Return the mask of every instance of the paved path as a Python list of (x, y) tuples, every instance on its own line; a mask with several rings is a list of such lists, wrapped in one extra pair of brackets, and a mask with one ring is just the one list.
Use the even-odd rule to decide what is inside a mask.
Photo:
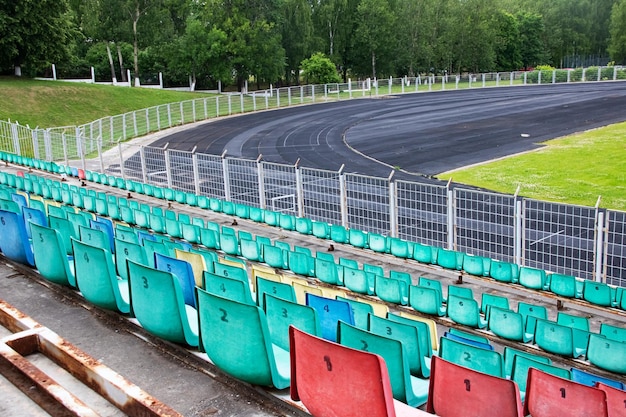
[(260, 153), (266, 161), (293, 164), (299, 159), (304, 167), (337, 170), (344, 163), (347, 171), (387, 178), (391, 168), (399, 168), (407, 174), (432, 175), (453, 169), (536, 148), (545, 140), (626, 120), (626, 82), (599, 83), (514, 87), (422, 93), (301, 106), (220, 119), (169, 135), (164, 135), (152, 144), (159, 147), (169, 142), (169, 148), (188, 151), (196, 147), (198, 152), (220, 155), (226, 149), (228, 156), (256, 159)]

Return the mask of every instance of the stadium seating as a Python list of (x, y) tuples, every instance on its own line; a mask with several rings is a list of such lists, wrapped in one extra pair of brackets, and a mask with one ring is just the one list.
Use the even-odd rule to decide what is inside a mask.
[(289, 355), (287, 351), (272, 344), (265, 314), (258, 306), (241, 303), (211, 294), (201, 289), (197, 289), (198, 308), (199, 316), (200, 350), (206, 353), (211, 361), (221, 370), (241, 380), (254, 384), (264, 386), (272, 386), (278, 389), (283, 389), (289, 386), (290, 382)]
[(414, 377), (410, 375), (410, 369), (406, 351), (401, 341), (372, 333), (339, 320), (337, 336), (337, 342), (345, 346), (374, 353), (382, 356), (388, 368), (394, 398), (406, 403), (411, 406), (416, 407), (426, 404), (428, 389), (428, 380)]
[(483, 373), (460, 366), (439, 357), (433, 357), (427, 406), (425, 411), (444, 417), (464, 417), (474, 415), (479, 415), (483, 417), (524, 417), (518, 386), (515, 382)]
[(485, 349), (445, 337), (441, 337), (440, 342), (439, 357), (446, 360), (465, 367), (484, 373), (502, 378), (505, 377), (503, 357), (499, 352)]
[[(367, 410), (368, 417), (419, 416), (430, 416), (419, 409), (412, 408), (394, 399), (387, 367), (383, 359), (379, 355), (349, 348), (306, 333), (291, 326), (290, 337), (291, 369), (292, 373), (290, 393), (293, 400), (301, 401), (312, 416), (355, 416), (363, 414), (363, 410)], [(345, 391), (350, 386), (350, 395), (347, 401)]]
[(606, 395), (603, 391), (561, 378), (531, 367), (528, 372), (526, 398), (524, 404), (524, 415), (530, 414), (534, 417), (551, 417), (555, 416), (566, 417), (592, 416), (597, 417), (608, 417)]
[(306, 305), (314, 308), (317, 312), (320, 322), (321, 332), (321, 336), (326, 339), (332, 341), (337, 341), (337, 323), (342, 321), (354, 326), (354, 316), (350, 304), (345, 301), (329, 299), (310, 293), (306, 295)]
[(60, 234), (57, 230), (32, 223), (31, 227), (34, 238), (32, 243), (33, 247), (34, 261), (35, 265), (39, 272), (45, 279), (58, 284), (76, 288), (76, 281), (71, 267), (70, 266), (65, 246)]
[(159, 337), (173, 342), (197, 347), (199, 342), (198, 314), (195, 308), (185, 302), (182, 290), (179, 281), (172, 273), (160, 270), (129, 260), (128, 267), (131, 307), (133, 315), (147, 331)]

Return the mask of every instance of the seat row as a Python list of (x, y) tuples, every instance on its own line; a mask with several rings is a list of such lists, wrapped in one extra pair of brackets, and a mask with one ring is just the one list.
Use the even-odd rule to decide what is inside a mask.
[[(384, 301), (404, 305), (408, 304), (421, 313), (447, 316), (457, 323), (476, 328), (488, 328), (494, 335), (521, 342), (535, 342), (537, 346), (549, 352), (574, 357), (584, 356), (590, 345), (592, 349), (588, 357), (592, 364), (613, 372), (624, 373), (624, 338), (622, 329), (617, 328), (595, 335), (588, 333), (588, 327), (570, 329), (560, 321), (553, 323), (548, 322), (545, 308), (519, 303), (517, 312), (510, 311), (508, 299), (490, 294), (483, 294), (480, 308), (468, 288), (452, 286), (448, 288), (449, 296), (444, 298), (440, 281), (420, 277), (417, 285), (413, 285), (409, 274), (391, 271), (389, 277), (385, 277), (381, 266), (364, 264), (361, 270), (354, 260), (340, 258), (337, 265), (331, 253), (318, 253), (313, 257), (309, 249), (296, 247), (293, 252), (288, 244), (278, 241), (273, 244), (270, 239), (263, 240), (248, 233), (217, 225), (209, 221), (203, 229), (204, 221), (198, 218), (192, 220), (186, 215), (145, 205), (137, 210), (156, 218), (181, 226), (193, 226), (201, 229), (200, 235), (209, 235), (213, 238), (173, 243), (166, 238), (157, 243), (155, 235), (139, 232), (114, 230), (110, 222), (84, 211), (75, 212), (73, 208), (52, 214), (50, 223), (59, 229), (67, 254), (72, 254), (71, 237), (82, 239), (82, 235), (95, 236), (99, 234), (80, 229), (89, 227), (97, 229), (104, 234), (94, 242), (108, 242), (107, 249), (116, 254), (114, 242), (116, 233), (123, 240), (132, 238), (131, 243), (137, 243), (140, 238), (143, 245), (150, 248), (149, 260), (158, 246), (169, 247), (169, 255), (173, 255), (172, 247), (177, 245), (181, 249), (189, 249), (192, 243), (204, 243), (208, 248), (225, 250), (232, 255), (240, 255), (247, 242), (257, 251), (245, 258), (254, 261), (266, 261), (270, 266), (289, 269), (296, 274), (315, 277), (325, 283), (344, 286), (352, 292), (378, 296)], [(22, 207), (24, 219), (32, 221), (36, 217), (35, 223), (47, 226), (46, 214), (27, 206), (26, 198), (19, 194), (11, 195), (25, 200), (15, 207)], [(56, 272), (54, 278), (59, 282), (71, 282), (70, 274), (65, 272), (68, 268), (59, 268), (51, 264), (48, 269)], [(22, 258), (32, 265), (34, 261), (28, 250), (24, 248)], [(602, 345), (610, 355), (605, 355), (599, 350)], [(258, 256), (266, 253), (271, 255), (267, 260)], [(100, 199), (107, 200), (112, 196), (103, 195)], [(608, 336), (613, 340), (601, 343)], [(70, 220), (62, 219), (65, 213)], [(117, 274), (124, 275), (123, 269)]]
[[(84, 248), (82, 253), (81, 251), (81, 255), (77, 258), (87, 261), (92, 260), (94, 259), (93, 254), (84, 251)], [(141, 282), (145, 285), (151, 286), (149, 285), (152, 285), (146, 282), (147, 278), (145, 275), (141, 277), (140, 282)], [(105, 239), (100, 239), (101, 245), (101, 246), (105, 244), (101, 242)], [(220, 286), (220, 290), (224, 288), (224, 286)], [(118, 249), (117, 253), (123, 252), (125, 251), (119, 251)], [(347, 331), (348, 330), (344, 330), (344, 335)], [(106, 255), (103, 259), (107, 259)], [(327, 311), (323, 309), (322, 309), (322, 311)], [(147, 240), (145, 241), (149, 241), (151, 240)], [(87, 236), (86, 233), (85, 236)], [(91, 239), (91, 237), (88, 238)], [(98, 229), (93, 229), (96, 230)]]
[[(374, 233), (370, 233), (287, 214), (194, 194), (190, 192), (147, 184), (114, 176), (44, 162), (0, 152), (0, 160), (11, 162), (59, 173), (65, 173), (98, 183), (172, 202), (177, 202), (251, 220), (321, 238), (403, 258), (413, 259), (422, 263), (438, 265), (443, 268), (461, 271), (478, 276), (488, 277), (500, 282), (518, 284), (530, 289), (549, 291), (561, 297), (580, 299), (601, 307), (612, 307), (626, 310), (626, 296), (622, 288), (588, 280), (582, 280), (570, 275), (546, 273), (546, 271), (482, 257), (407, 241)], [(117, 208), (116, 204), (100, 205), (100, 214), (143, 227), (153, 227), (144, 214), (135, 219), (132, 207)], [(0, 175), (0, 183), (8, 183), (19, 188), (26, 181), (19, 178), (11, 178), (9, 173), (7, 179)], [(193, 227), (186, 227), (188, 236), (196, 235), (196, 240), (199, 240), (198, 231)], [(165, 225), (156, 224), (157, 230), (166, 230)], [(76, 201), (79, 206), (84, 203)]]

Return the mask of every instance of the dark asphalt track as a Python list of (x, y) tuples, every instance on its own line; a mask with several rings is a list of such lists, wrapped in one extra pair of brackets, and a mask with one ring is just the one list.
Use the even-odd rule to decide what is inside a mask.
[(255, 159), (262, 153), (264, 161), (293, 164), (300, 158), (303, 167), (337, 170), (344, 163), (347, 171), (386, 178), (394, 167), (402, 169), (396, 176), (416, 179), (412, 174), (432, 175), (467, 165), (533, 149), (545, 140), (626, 120), (626, 83), (618, 82), (589, 83), (495, 88), (411, 94), (303, 106), (250, 114), (217, 120), (161, 139), (151, 146), (162, 146), (169, 142), (169, 148), (189, 151), (197, 146), (197, 152), (219, 155), (226, 149), (228, 156)]

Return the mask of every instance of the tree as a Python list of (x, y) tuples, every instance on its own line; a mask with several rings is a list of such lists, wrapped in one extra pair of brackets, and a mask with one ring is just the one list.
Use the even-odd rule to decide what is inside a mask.
[(312, 42), (313, 31), (312, 16), (312, 9), (306, 0), (285, 0), (282, 9), (282, 21), (281, 25), (282, 39), (282, 46), (285, 51), (286, 60), (285, 77), (288, 83), (294, 78), (297, 83), (299, 80), (299, 66), (301, 61), (310, 54)]
[(69, 53), (68, 46), (73, 35), (73, 26), (69, 12), (67, 0), (0, 0), (0, 61), (0, 68), (8, 69), (13, 68), (16, 75), (21, 75), (22, 66), (28, 66), (29, 72), (33, 73), (39, 68), (68, 57)]
[(521, 68), (522, 63), (520, 47), (520, 40), (519, 23), (515, 16), (509, 13), (504, 12), (500, 12), (495, 15), (495, 23), (497, 28), (495, 49), (496, 57), (496, 65), (498, 71), (506, 71), (517, 70)]
[[(389, 61), (392, 59), (396, 44), (394, 27), (395, 21), (395, 15), (393, 14), (389, 0), (362, 0), (357, 9), (358, 23), (356, 33), (359, 43), (362, 47), (361, 52), (371, 60), (371, 77), (377, 78), (377, 59), (384, 58), (388, 69), (390, 68)], [(362, 64), (361, 68), (367, 67)]]
[(614, 4), (611, 14), (610, 29), (610, 38), (609, 47), (608, 47), (611, 57), (615, 62), (622, 63), (626, 62), (626, 0), (620, 0)]
[(544, 46), (542, 39), (544, 34), (544, 27), (542, 17), (536, 14), (528, 12), (518, 12), (516, 16), (520, 38), (520, 56), (522, 67), (526, 69), (530, 68), (547, 61)]
[(302, 61), (301, 66), (302, 71), (307, 83), (314, 84), (318, 84), (337, 83), (341, 81), (339, 74), (338, 74), (334, 64), (326, 55), (320, 52), (317, 52), (310, 57)]

